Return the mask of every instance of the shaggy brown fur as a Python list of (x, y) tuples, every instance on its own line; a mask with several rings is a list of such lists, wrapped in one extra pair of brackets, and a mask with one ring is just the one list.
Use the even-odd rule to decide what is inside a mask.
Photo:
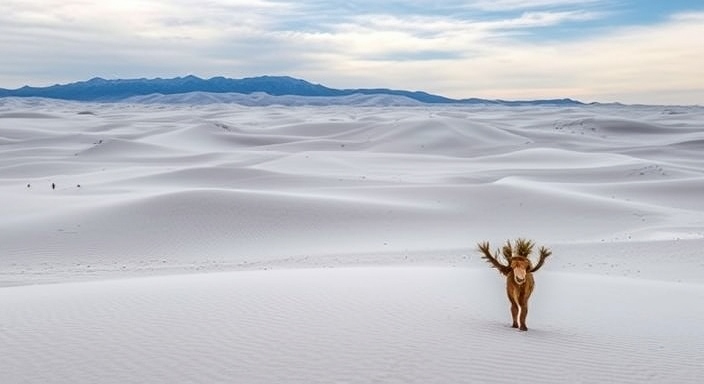
[(478, 250), (483, 254), (482, 258), (488, 262), (502, 274), (507, 277), (507, 285), (506, 287), (507, 295), (511, 304), (511, 311), (513, 322), (511, 327), (518, 328), (523, 331), (527, 331), (526, 320), (528, 309), (528, 301), (533, 290), (534, 286), (534, 282), (533, 273), (540, 269), (544, 263), (545, 259), (553, 253), (547, 248), (543, 247), (539, 248), (540, 258), (535, 268), (528, 257), (532, 252), (534, 245), (532, 241), (519, 238), (515, 241), (513, 247), (509, 240), (502, 248), (502, 254), (508, 265), (503, 264), (498, 260), (499, 254), (498, 249), (493, 256), (490, 251), (490, 246), (488, 242), (478, 243)]

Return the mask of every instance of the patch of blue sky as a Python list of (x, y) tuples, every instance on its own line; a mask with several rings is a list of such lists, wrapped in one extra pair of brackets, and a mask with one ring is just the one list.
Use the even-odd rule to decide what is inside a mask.
[(645, 25), (667, 21), (671, 16), (679, 13), (694, 12), (700, 12), (704, 11), (704, 0), (657, 0), (653, 1), (643, 0), (622, 0), (621, 11), (617, 14), (618, 18), (615, 21), (622, 25)]
[(446, 19), (467, 22), (496, 22), (516, 20), (527, 16), (540, 14), (549, 15), (568, 15), (553, 23), (517, 25), (508, 24), (504, 33), (512, 28), (514, 34), (526, 39), (537, 40), (564, 40), (581, 37), (594, 33), (601, 33), (606, 29), (650, 24), (664, 22), (674, 14), (695, 11), (704, 11), (704, 0), (614, 0), (568, 1), (564, 0), (546, 1), (506, 1), (504, 6), (484, 8), (478, 4), (483, 2), (450, 0), (433, 2), (404, 0), (378, 1), (374, 0), (334, 1), (309, 0), (296, 3), (297, 16), (278, 19), (277, 29), (305, 31), (326, 32), (334, 30), (336, 25), (354, 22), (367, 16), (387, 15), (400, 19), (408, 18), (412, 24), (415, 17)]
[(510, 34), (516, 36), (525, 41), (563, 41), (590, 37), (620, 28), (638, 26), (646, 26), (666, 22), (676, 14), (691, 12), (704, 12), (704, 0), (618, 0), (607, 2), (598, 1), (581, 4), (562, 4), (524, 9), (499, 10), (491, 12), (485, 12), (481, 17), (483, 21), (494, 21), (515, 19), (530, 13), (558, 13), (562, 12), (573, 13), (574, 17), (567, 17), (563, 20), (554, 24), (517, 26), (513, 28)]

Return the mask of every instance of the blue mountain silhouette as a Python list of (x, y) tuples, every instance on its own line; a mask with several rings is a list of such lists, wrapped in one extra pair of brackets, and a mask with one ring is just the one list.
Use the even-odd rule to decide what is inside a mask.
[(197, 92), (250, 94), (256, 92), (261, 92), (276, 96), (290, 95), (305, 96), (322, 96), (331, 97), (357, 94), (372, 95), (388, 95), (401, 96), (425, 103), (499, 104), (508, 105), (575, 105), (583, 103), (570, 99), (528, 100), (522, 101), (489, 100), (476, 98), (462, 99), (454, 99), (419, 91), (395, 90), (383, 88), (365, 89), (336, 89), (287, 76), (264, 76), (236, 79), (221, 77), (205, 79), (191, 75), (168, 79), (156, 78), (122, 79), (108, 80), (97, 77), (89, 80), (65, 84), (58, 84), (46, 87), (34, 87), (26, 86), (16, 89), (0, 89), (0, 97), (39, 97), (83, 101), (119, 101), (130, 97), (154, 94), (170, 95)]

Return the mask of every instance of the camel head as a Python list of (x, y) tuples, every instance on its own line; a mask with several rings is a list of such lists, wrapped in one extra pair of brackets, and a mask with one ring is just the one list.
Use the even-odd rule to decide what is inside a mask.
[[(545, 247), (540, 247), (539, 250), (540, 255), (537, 263), (533, 268), (533, 264), (530, 260), (529, 257), (533, 250), (534, 246), (534, 241), (519, 238), (512, 244), (509, 239), (500, 251), (498, 248), (494, 254), (491, 253), (489, 244), (488, 242), (478, 243), (478, 250), (483, 254), (482, 258), (488, 262), (502, 274), (506, 276), (513, 272), (516, 283), (521, 284), (525, 281), (527, 274), (536, 272), (541, 268), (545, 261), (552, 253), (550, 249)], [(499, 253), (501, 250), (505, 263), (499, 261)]]
[(524, 284), (527, 278), (528, 273), (530, 273), (532, 269), (532, 263), (527, 257), (523, 256), (515, 256), (511, 257), (509, 266), (513, 272), (513, 278), (516, 284), (520, 285)]

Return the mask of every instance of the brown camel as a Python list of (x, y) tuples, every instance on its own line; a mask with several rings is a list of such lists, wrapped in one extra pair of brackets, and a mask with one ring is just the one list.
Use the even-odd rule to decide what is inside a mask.
[(488, 242), (478, 243), (478, 249), (483, 255), (482, 257), (502, 274), (507, 277), (507, 293), (511, 306), (511, 312), (513, 321), (512, 328), (519, 328), (519, 313), (520, 315), (520, 330), (527, 331), (526, 320), (528, 309), (528, 301), (533, 290), (534, 286), (534, 279), (532, 274), (541, 268), (544, 263), (546, 258), (553, 253), (547, 248), (539, 247), (540, 257), (537, 264), (534, 268), (531, 261), (528, 257), (532, 252), (534, 245), (532, 241), (520, 238), (515, 241), (513, 247), (509, 240), (502, 248), (502, 254), (508, 265), (503, 264), (498, 260), (499, 250), (493, 256), (490, 251), (490, 246)]

